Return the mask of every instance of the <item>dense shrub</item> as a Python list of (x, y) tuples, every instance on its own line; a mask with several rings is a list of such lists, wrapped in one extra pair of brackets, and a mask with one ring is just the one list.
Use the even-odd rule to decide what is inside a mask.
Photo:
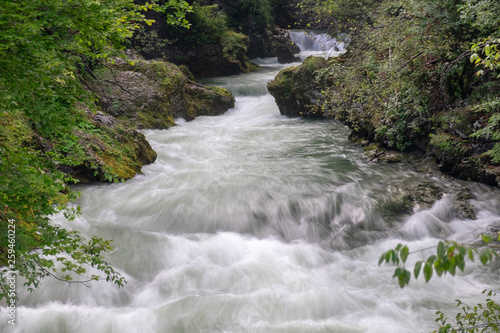
[[(443, 112), (453, 112), (458, 106), (473, 115), (459, 124), (454, 124), (451, 130), (468, 136), (473, 133), (473, 125), (466, 122), (481, 119), (477, 125), (486, 128), (468, 138), (468, 140), (489, 139), (495, 141), (498, 136), (498, 103), (493, 103), (499, 96), (500, 83), (498, 79), (498, 39), (500, 35), (500, 23), (493, 13), (500, 12), (500, 2), (471, 0), (452, 1), (448, 0), (431, 1), (420, 0), (416, 1), (393, 1), (373, 2), (369, 11), (364, 13), (366, 19), (357, 20), (357, 24), (351, 27), (352, 43), (344, 65), (335, 65), (319, 74), (333, 84), (325, 91), (328, 101), (323, 107), (336, 110), (337, 117), (348, 119), (353, 123), (353, 127), (360, 126), (364, 119), (370, 118), (374, 130), (371, 137), (383, 142), (388, 146), (403, 150), (413, 146), (415, 140), (428, 141), (428, 133), (451, 127), (434, 116)], [(487, 152), (494, 163), (498, 163), (500, 157), (496, 148)], [(331, 1), (324, 1), (326, 10), (332, 6)]]

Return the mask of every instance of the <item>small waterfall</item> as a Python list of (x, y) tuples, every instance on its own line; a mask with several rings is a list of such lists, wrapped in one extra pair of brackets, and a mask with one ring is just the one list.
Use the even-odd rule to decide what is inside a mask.
[(334, 56), (344, 52), (344, 42), (339, 42), (326, 33), (318, 33), (307, 31), (290, 31), (290, 37), (293, 42), (297, 44), (302, 52), (312, 52), (325, 53), (329, 56)]

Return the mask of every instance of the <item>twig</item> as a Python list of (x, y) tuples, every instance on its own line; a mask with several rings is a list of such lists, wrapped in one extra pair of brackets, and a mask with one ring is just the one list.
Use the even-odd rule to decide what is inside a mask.
[(119, 88), (128, 93), (132, 96), (145, 103), (147, 103), (147, 101), (141, 98), (125, 88), (117, 82), (118, 80), (112, 68), (103, 63), (101, 63), (105, 68), (109, 69), (114, 79), (114, 82), (109, 80), (104, 80), (104, 82), (117, 85)]
[[(412, 57), (412, 58), (402, 65), (391, 74), (393, 75), (395, 74), (405, 67), (412, 61), (423, 54), (424, 54), (424, 51), (421, 51), (416, 55)], [(380, 82), (384, 82), (387, 81), (390, 77), (388, 77), (384, 79)]]
[(67, 280), (59, 277), (49, 271), (42, 266), (39, 262), (35, 261), (36, 263), (40, 268), (40, 269), (48, 275), (56, 279), (57, 280), (71, 284), (81, 284), (88, 288), (90, 288), (90, 286), (85, 283), (87, 283), (92, 281), (92, 279), (82, 280), (73, 281), (71, 280)]
[(117, 82), (112, 81), (108, 80), (104, 80), (104, 82), (105, 82), (116, 85), (121, 89), (126, 92), (128, 93), (137, 99), (145, 103), (147, 103), (147, 101), (141, 98), (125, 88)]

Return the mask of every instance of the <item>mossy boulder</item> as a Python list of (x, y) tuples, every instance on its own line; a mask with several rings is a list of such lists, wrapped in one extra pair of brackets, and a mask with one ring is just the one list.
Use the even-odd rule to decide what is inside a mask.
[(195, 82), (192, 75), (186, 67), (182, 68), (164, 61), (147, 61), (136, 56), (132, 56), (125, 60), (117, 58), (114, 62), (94, 71), (94, 77), (86, 81), (86, 85), (97, 97), (97, 107), (102, 111), (85, 111), (90, 130), (79, 130), (75, 133), (88, 158), (79, 166), (60, 166), (63, 171), (82, 181), (108, 181), (113, 178), (122, 179), (129, 179), (141, 171), (142, 166), (153, 162), (156, 158), (156, 152), (151, 148), (144, 135), (134, 129), (165, 129), (175, 125), (174, 119), (180, 117), (189, 121), (201, 115), (219, 115), (234, 106), (235, 99), (230, 92), (222, 88), (201, 86)]
[(138, 59), (132, 62), (116, 59), (114, 63), (95, 72), (95, 80), (91, 80), (88, 84), (98, 97), (98, 103), (104, 112), (122, 120), (128, 120), (138, 128), (165, 129), (175, 125), (174, 119), (180, 117), (191, 120), (200, 115), (218, 115), (223, 113), (234, 106), (234, 98), (226, 89), (202, 86), (193, 81), (192, 76), (186, 68), (180, 68), (173, 64), (162, 61)]
[(148, 142), (143, 134), (132, 128), (128, 122), (119, 120), (110, 115), (106, 115), (101, 112), (93, 112), (87, 109), (86, 114), (90, 123), (95, 125), (87, 130), (81, 129), (74, 133), (78, 138), (80, 143), (89, 159), (80, 165), (73, 167), (63, 166), (63, 170), (82, 182), (97, 181), (110, 181), (113, 179), (131, 179), (137, 174), (141, 173), (142, 166), (152, 163), (156, 160), (157, 155)]
[(194, 49), (176, 49), (175, 46), (169, 47), (166, 56), (166, 60), (179, 64), (186, 65), (195, 76), (200, 78), (207, 77), (224, 76), (240, 74), (258, 70), (259, 66), (250, 61), (246, 54), (250, 41), (246, 35), (228, 30), (221, 35), (219, 43), (209, 44), (203, 45)]
[[(70, 175), (81, 182), (100, 181), (112, 181), (116, 179), (129, 179), (140, 173), (142, 166), (152, 163), (156, 160), (157, 154), (151, 147), (144, 135), (129, 126), (128, 122), (124, 122), (98, 111), (93, 111), (83, 106), (67, 109), (73, 118), (78, 119), (77, 125), (70, 130), (72, 137), (58, 136), (48, 136), (38, 131), (32, 124), (30, 118), (20, 111), (12, 113), (2, 113), (0, 119), (0, 137), (2, 144), (15, 151), (16, 149), (26, 151), (28, 155), (36, 156), (42, 161), (45, 168), (44, 172), (50, 172), (53, 168)], [(56, 155), (66, 158), (69, 164), (64, 164), (60, 161), (55, 163), (48, 162)]]
[(269, 82), (267, 86), (270, 93), (274, 97), (282, 115), (293, 117), (324, 117), (323, 112), (317, 107), (323, 99), (321, 92), (321, 82), (316, 81), (315, 72), (320, 69), (325, 68), (329, 65), (325, 58), (309, 56), (302, 65), (288, 68), (281, 71), (273, 81)]
[(217, 87), (206, 87), (195, 84), (186, 84), (184, 92), (186, 97), (185, 101), (183, 105), (185, 107), (180, 114), (185, 120), (191, 120), (198, 116), (213, 116), (223, 114), (230, 107), (234, 107), (235, 100), (232, 94), (226, 89)]

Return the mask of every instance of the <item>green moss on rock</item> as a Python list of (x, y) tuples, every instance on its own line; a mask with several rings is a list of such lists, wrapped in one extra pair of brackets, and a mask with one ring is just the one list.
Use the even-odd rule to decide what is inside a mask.
[(223, 114), (229, 108), (234, 107), (235, 100), (232, 94), (224, 88), (214, 87), (202, 87), (197, 85), (190, 84), (186, 85), (185, 93), (187, 97), (185, 101), (186, 112), (183, 117), (187, 120), (191, 120), (198, 116), (213, 116)]
[(148, 142), (143, 134), (130, 127), (129, 123), (117, 119), (101, 112), (94, 113), (87, 109), (86, 113), (87, 125), (83, 127), (75, 133), (88, 158), (80, 165), (64, 170), (75, 178), (83, 182), (94, 181), (111, 181), (114, 179), (129, 179), (140, 173), (143, 165), (153, 163), (156, 159), (157, 155)]
[(226, 89), (206, 87), (196, 84), (192, 75), (186, 67), (182, 68), (168, 62), (151, 60), (147, 61), (139, 59), (133, 62), (118, 61), (113, 65), (96, 72), (96, 79), (87, 83), (98, 96), (98, 103), (103, 111), (121, 120), (129, 121), (138, 128), (166, 129), (175, 125), (174, 119), (180, 117), (191, 120), (200, 115), (215, 115), (222, 114), (234, 105), (234, 98)]
[(328, 66), (327, 60), (323, 58), (310, 56), (306, 59), (302, 65), (288, 68), (281, 71), (274, 80), (268, 83), (268, 90), (275, 99), (282, 115), (297, 117), (323, 117), (323, 112), (317, 108), (317, 104), (323, 99), (320, 89), (320, 84), (315, 79), (315, 74), (317, 70), (324, 68)]

